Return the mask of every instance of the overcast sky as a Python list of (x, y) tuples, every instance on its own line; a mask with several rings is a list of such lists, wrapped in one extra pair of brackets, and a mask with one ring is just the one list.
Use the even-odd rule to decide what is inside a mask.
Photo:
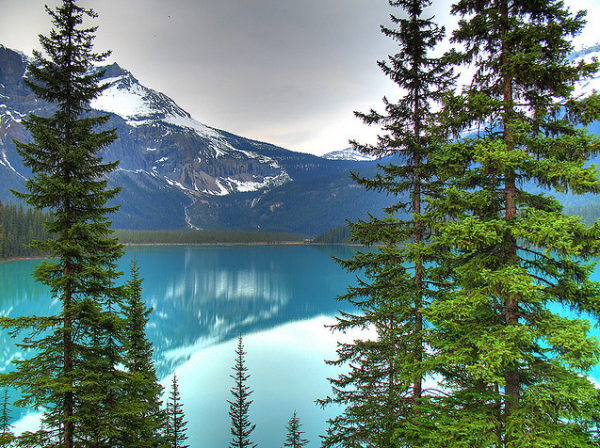
[[(350, 139), (366, 142), (372, 141), (376, 133), (353, 116), (353, 111), (382, 110), (382, 96), (397, 97), (395, 87), (380, 71), (375, 62), (396, 51), (393, 42), (381, 35), (380, 24), (389, 24), (389, 13), (399, 14), (401, 10), (389, 6), (386, 0), (81, 0), (80, 5), (93, 8), (100, 16), (94, 22), (98, 27), (95, 51), (112, 50), (111, 61), (129, 70), (146, 86), (167, 94), (196, 119), (207, 125), (293, 150), (318, 154), (346, 148)], [(0, 44), (29, 54), (33, 48), (39, 48), (37, 34), (47, 34), (51, 26), (43, 5), (55, 6), (60, 0), (0, 0)], [(596, 0), (565, 0), (573, 10), (589, 9), (586, 41), (600, 43), (600, 2)], [(451, 0), (434, 0), (431, 10), (438, 22), (451, 25), (452, 19), (447, 16)]]

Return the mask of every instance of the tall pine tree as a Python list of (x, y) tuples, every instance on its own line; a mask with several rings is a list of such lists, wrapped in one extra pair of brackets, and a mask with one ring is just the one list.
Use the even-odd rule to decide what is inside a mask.
[(360, 251), (350, 260), (341, 263), (347, 270), (360, 273), (365, 279), (339, 299), (348, 301), (356, 308), (356, 313), (343, 313), (335, 326), (336, 330), (371, 328), (377, 331), (374, 340), (358, 340), (340, 345), (337, 359), (332, 364), (349, 366), (349, 371), (332, 380), (333, 396), (319, 402), (323, 405), (335, 403), (344, 406), (344, 412), (331, 421), (323, 446), (367, 446), (394, 447), (416, 442), (421, 435), (420, 422), (426, 409), (433, 403), (431, 391), (424, 390), (425, 378), (435, 370), (426, 348), (431, 348), (430, 332), (423, 314), (442, 287), (437, 267), (444, 250), (442, 246), (434, 247), (429, 237), (434, 219), (426, 207), (428, 199), (438, 197), (441, 186), (436, 176), (436, 165), (430, 162), (430, 155), (439, 150), (443, 135), (432, 127), (437, 121), (435, 106), (440, 103), (454, 79), (446, 61), (430, 55), (444, 35), (444, 30), (425, 17), (424, 10), (431, 2), (427, 0), (391, 0), (390, 6), (402, 8), (402, 16), (390, 16), (397, 28), (382, 27), (383, 33), (398, 43), (399, 53), (379, 63), (384, 73), (396, 83), (403, 95), (396, 104), (384, 97), (385, 113), (358, 114), (366, 124), (380, 126), (384, 131), (376, 145), (352, 144), (362, 152), (378, 156), (391, 156), (391, 162), (380, 166), (380, 171), (373, 180), (355, 175), (355, 180), (368, 189), (386, 193), (392, 197), (382, 219), (374, 217), (351, 225), (354, 241), (366, 245), (379, 245), (376, 251)]
[(235, 383), (231, 391), (233, 399), (228, 401), (230, 406), (229, 415), (231, 419), (231, 429), (232, 441), (229, 448), (254, 448), (258, 446), (251, 441), (250, 436), (256, 425), (252, 424), (249, 417), (249, 406), (253, 403), (249, 398), (252, 392), (246, 383), (249, 377), (248, 369), (245, 365), (245, 354), (242, 335), (238, 336), (238, 343), (236, 351), (236, 360), (233, 368), (234, 372), (231, 376)]
[(17, 371), (1, 376), (0, 383), (21, 389), (21, 404), (44, 409), (44, 429), (38, 435), (48, 442), (68, 448), (81, 445), (89, 447), (112, 444), (118, 431), (116, 425), (115, 393), (121, 388), (124, 377), (116, 368), (122, 336), (123, 325), (117, 314), (123, 291), (114, 284), (117, 278), (116, 263), (122, 253), (121, 245), (112, 236), (107, 216), (117, 210), (106, 202), (116, 196), (118, 189), (107, 189), (106, 175), (115, 169), (117, 163), (104, 163), (97, 153), (116, 139), (114, 130), (98, 130), (109, 118), (90, 113), (90, 102), (99, 96), (105, 86), (100, 85), (101, 72), (92, 69), (94, 64), (103, 60), (108, 53), (99, 54), (92, 51), (96, 28), (83, 27), (84, 19), (97, 17), (93, 11), (78, 6), (76, 0), (65, 0), (55, 9), (46, 8), (54, 26), (48, 36), (39, 36), (44, 54), (35, 51), (26, 82), (37, 97), (56, 106), (52, 116), (31, 115), (23, 122), (33, 138), (32, 144), (16, 143), (19, 153), (33, 174), (26, 184), (27, 193), (16, 193), (33, 207), (51, 209), (54, 219), (44, 225), (53, 238), (35, 243), (37, 248), (51, 256), (34, 270), (36, 280), (48, 286), (54, 297), (63, 304), (59, 315), (42, 317), (34, 316), (2, 320), (2, 326), (11, 328), (14, 332), (29, 330), (29, 336), (24, 338), (23, 347), (33, 354), (31, 358), (17, 363)]
[(593, 260), (599, 255), (599, 226), (586, 227), (578, 218), (564, 215), (560, 203), (547, 193), (599, 193), (598, 170), (587, 162), (600, 151), (600, 140), (588, 134), (584, 125), (600, 118), (600, 98), (595, 94), (585, 97), (574, 97), (574, 83), (597, 70), (598, 64), (570, 61), (571, 37), (582, 30), (584, 14), (571, 14), (561, 1), (513, 0), (459, 0), (452, 9), (461, 19), (452, 39), (457, 46), (456, 61), (474, 67), (475, 73), (467, 87), (447, 104), (447, 124), (460, 137), (437, 157), (440, 176), (450, 182), (444, 198), (436, 202), (439, 212), (455, 219), (441, 227), (440, 240), (452, 247), (455, 257), (446, 260), (454, 275), (455, 287), (432, 305), (429, 315), (437, 330), (436, 348), (444, 366), (443, 373), (445, 389), (443, 415), (426, 431), (433, 444), (451, 446), (522, 447), (559, 446), (582, 447), (598, 443), (594, 425), (598, 417), (598, 392), (586, 375), (600, 356), (598, 341), (589, 335), (590, 319), (597, 320), (600, 307), (600, 284), (589, 280)]

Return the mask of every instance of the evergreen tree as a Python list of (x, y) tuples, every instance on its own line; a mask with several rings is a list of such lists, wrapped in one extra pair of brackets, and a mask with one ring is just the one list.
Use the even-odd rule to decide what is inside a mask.
[(300, 430), (301, 425), (296, 411), (295, 410), (292, 417), (291, 417), (287, 426), (287, 431), (286, 442), (284, 443), (284, 447), (296, 448), (300, 448), (306, 445), (309, 441), (301, 436), (305, 433)]
[(243, 448), (254, 447), (258, 446), (250, 440), (250, 436), (256, 425), (250, 423), (248, 411), (252, 402), (249, 398), (252, 392), (246, 383), (249, 377), (245, 363), (245, 357), (246, 353), (243, 346), (243, 339), (241, 335), (238, 338), (238, 345), (235, 353), (237, 354), (235, 365), (232, 369), (236, 372), (230, 377), (236, 382), (231, 390), (234, 400), (228, 400), (230, 407), (229, 413), (232, 425), (231, 427), (232, 441), (229, 448)]
[[(147, 338), (145, 330), (152, 310), (146, 307), (141, 296), (143, 280), (139, 278), (139, 269), (135, 260), (131, 267), (131, 278), (126, 287), (127, 293), (127, 302), (124, 309), (127, 322), (125, 368), (129, 375), (124, 392), (124, 398), (128, 403), (128, 407), (131, 413), (125, 425), (124, 438), (124, 445), (128, 447), (154, 447), (161, 438), (160, 432), (164, 425), (162, 412), (160, 407), (163, 389), (157, 378), (153, 358), (153, 348), (151, 342)], [(173, 390), (176, 399), (172, 410), (178, 414), (181, 410), (178, 390)], [(175, 426), (185, 424), (180, 419)]]
[(8, 407), (8, 392), (9, 391), (5, 390), (0, 417), (0, 446), (11, 446), (15, 438), (12, 432), (12, 426), (10, 423), (10, 413)]
[(46, 8), (54, 26), (48, 36), (39, 36), (45, 56), (37, 51), (29, 68), (30, 78), (24, 81), (39, 98), (55, 106), (55, 112), (49, 117), (32, 114), (24, 122), (34, 141), (28, 144), (16, 142), (19, 153), (33, 174), (26, 184), (27, 193), (15, 193), (36, 209), (49, 208), (55, 219), (44, 224), (53, 238), (35, 243), (35, 247), (49, 254), (49, 260), (35, 268), (35, 279), (48, 286), (54, 297), (63, 304), (59, 315), (43, 317), (3, 318), (1, 324), (15, 332), (30, 330), (30, 335), (24, 338), (23, 348), (33, 353), (31, 358), (18, 362), (16, 371), (1, 376), (0, 383), (21, 389), (22, 397), (19, 404), (44, 409), (43, 428), (37, 435), (43, 444), (59, 444), (66, 448), (82, 445), (89, 447), (113, 444), (118, 433), (117, 416), (123, 410), (115, 408), (117, 391), (122, 389), (123, 373), (116, 368), (123, 336), (123, 323), (117, 314), (123, 291), (114, 284), (117, 277), (116, 264), (122, 253), (122, 246), (112, 237), (107, 215), (116, 211), (116, 207), (108, 207), (106, 202), (116, 196), (118, 189), (108, 190), (105, 176), (116, 168), (117, 163), (104, 163), (97, 153), (116, 139), (114, 130), (98, 130), (109, 118), (90, 114), (90, 102), (100, 95), (105, 86), (99, 84), (102, 73), (93, 69), (93, 64), (103, 60), (108, 55), (93, 53), (94, 28), (83, 28), (84, 17), (96, 18), (94, 11), (77, 6), (76, 0), (65, 0), (55, 9)]
[(385, 113), (356, 114), (367, 124), (381, 126), (384, 132), (376, 145), (363, 145), (353, 142), (354, 147), (362, 152), (378, 156), (392, 156), (390, 163), (380, 166), (380, 171), (373, 180), (354, 174), (354, 180), (368, 189), (384, 192), (394, 198), (382, 219), (371, 216), (369, 221), (360, 221), (351, 225), (353, 241), (366, 245), (380, 244), (376, 251), (360, 251), (351, 259), (340, 263), (349, 271), (361, 273), (366, 278), (339, 299), (348, 301), (358, 310), (354, 313), (343, 313), (334, 328), (339, 331), (367, 328), (376, 329), (377, 337), (373, 340), (357, 340), (339, 345), (338, 359), (329, 363), (349, 366), (349, 371), (332, 380), (333, 396), (318, 402), (322, 405), (336, 403), (344, 406), (344, 412), (331, 421), (322, 446), (364, 446), (395, 447), (417, 442), (422, 435), (420, 420), (428, 419), (428, 408), (435, 404), (434, 396), (424, 389), (425, 377), (435, 371), (434, 364), (426, 349), (432, 345), (430, 333), (423, 315), (443, 286), (439, 266), (445, 251), (443, 245), (433, 246), (429, 236), (435, 224), (434, 216), (426, 207), (427, 201), (438, 196), (442, 187), (436, 175), (436, 165), (429, 159), (439, 148), (444, 136), (433, 127), (437, 120), (434, 106), (438, 105), (455, 79), (446, 59), (433, 57), (429, 54), (443, 37), (445, 31), (423, 16), (423, 11), (431, 2), (427, 0), (390, 0), (390, 6), (403, 8), (406, 17), (390, 16), (397, 29), (382, 27), (383, 33), (398, 43), (399, 53), (379, 63), (384, 73), (396, 83), (404, 95), (396, 104), (384, 99)]
[(190, 446), (183, 444), (187, 438), (186, 429), (187, 421), (185, 421), (185, 415), (179, 391), (178, 381), (175, 373), (172, 382), (172, 386), (167, 404), (166, 419), (167, 419), (166, 434), (166, 438), (167, 446), (171, 448), (187, 448)]
[(2, 403), (2, 408), (0, 414), (0, 446), (10, 446), (14, 439), (14, 435), (12, 433), (12, 426), (10, 423), (11, 418), (9, 409), (8, 408), (8, 392), (5, 388), (4, 397)]
[[(586, 376), (600, 356), (598, 341), (589, 335), (590, 324), (586, 316), (598, 319), (600, 284), (589, 280), (593, 260), (598, 256), (600, 229), (563, 214), (561, 204), (547, 192), (599, 193), (598, 169), (586, 162), (600, 151), (600, 139), (589, 135), (584, 126), (600, 117), (600, 97), (595, 93), (587, 97), (574, 97), (574, 83), (596, 71), (598, 64), (570, 61), (571, 39), (584, 25), (583, 13), (571, 14), (561, 1), (513, 0), (459, 0), (452, 9), (461, 19), (452, 41), (462, 46), (454, 55), (458, 63), (471, 64), (476, 71), (469, 85), (446, 104), (447, 124), (459, 137), (438, 155), (439, 175), (450, 182), (445, 196), (434, 204), (440, 212), (455, 219), (441, 227), (440, 240), (453, 247), (455, 256), (446, 261), (454, 273), (455, 288), (433, 304), (428, 315), (438, 333), (434, 345), (444, 363), (443, 413), (425, 431), (436, 446), (536, 447), (545, 446), (587, 447), (598, 443), (594, 425), (598, 417), (598, 391)], [(566, 317), (561, 308), (572, 310), (575, 317)]]
[(2, 410), (0, 414), (0, 433), (7, 433), (11, 431), (12, 427), (10, 423), (10, 413), (8, 407), (8, 390), (5, 389), (2, 404)]

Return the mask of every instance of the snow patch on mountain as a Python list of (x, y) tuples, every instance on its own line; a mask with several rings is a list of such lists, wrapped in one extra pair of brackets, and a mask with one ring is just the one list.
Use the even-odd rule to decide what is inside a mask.
[(188, 115), (180, 115), (170, 114), (166, 116), (164, 121), (170, 124), (181, 127), (187, 128), (193, 130), (197, 132), (199, 136), (206, 138), (222, 138), (221, 134), (216, 130), (205, 125), (192, 118)]
[(105, 112), (117, 114), (127, 120), (130, 125), (137, 125), (137, 118), (149, 115), (151, 111), (150, 106), (145, 99), (146, 95), (145, 90), (138, 84), (134, 84), (128, 89), (124, 89), (121, 82), (125, 79), (124, 75), (119, 77), (106, 79), (105, 82), (109, 84), (108, 88), (104, 90), (101, 96), (93, 101), (91, 105), (94, 108)]
[(0, 108), (4, 109), (3, 113), (0, 116), (0, 123), (7, 123), (3, 125), (7, 128), (12, 125), (11, 121), (18, 123), (21, 123), (23, 118), (27, 117), (27, 114), (23, 114), (15, 110), (11, 110), (4, 104), (0, 104)]
[(215, 179), (216, 189), (202, 191), (203, 193), (212, 195), (213, 196), (224, 196), (229, 194), (233, 191), (238, 192), (248, 192), (257, 191), (265, 188), (276, 187), (292, 181), (288, 174), (283, 172), (276, 176), (269, 176), (262, 178), (258, 177), (251, 180), (247, 180), (237, 179), (233, 177), (220, 177)]
[[(576, 83), (574, 93), (575, 97), (583, 95), (583, 96), (591, 94), (594, 90), (600, 93), (600, 73), (596, 73), (592, 78), (580, 81)], [(600, 61), (600, 43), (593, 46), (585, 48), (573, 53), (570, 59), (574, 62), (582, 60), (587, 63), (590, 63), (596, 60)]]
[[(174, 180), (167, 178), (169, 177), (164, 177), (164, 179), (169, 185), (174, 186), (180, 189), (180, 190), (184, 191), (188, 190), (186, 187), (179, 182), (173, 181)], [(156, 173), (153, 174), (156, 176)]]
[(204, 190), (203, 193), (206, 193), (215, 196), (223, 196), (228, 195), (230, 190), (225, 187), (221, 182), (220, 179), (216, 179), (215, 182), (218, 188), (218, 190)]
[(234, 186), (236, 191), (241, 192), (245, 192), (256, 191), (266, 187), (280, 186), (292, 180), (287, 173), (282, 173), (276, 176), (263, 177), (262, 182), (258, 181), (242, 181), (229, 177), (226, 181), (232, 186)]
[(0, 153), (1, 158), (0, 159), (0, 165), (2, 165), (6, 167), (16, 174), (18, 176), (23, 179), (27, 178), (21, 174), (13, 167), (8, 159), (5, 148)]

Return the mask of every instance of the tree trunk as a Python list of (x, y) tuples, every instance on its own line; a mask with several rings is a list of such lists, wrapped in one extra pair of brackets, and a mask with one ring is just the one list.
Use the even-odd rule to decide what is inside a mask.
[[(514, 112), (513, 83), (512, 75), (506, 71), (509, 50), (503, 41), (501, 59), (503, 83), (504, 117), (504, 138), (508, 151), (515, 150), (514, 132), (511, 128)], [(505, 373), (505, 407), (507, 419), (518, 408), (521, 391), (520, 373), (517, 365), (507, 365)], [(504, 190), (505, 202), (505, 220), (510, 221), (515, 218), (517, 213), (516, 198), (517, 193), (516, 182), (516, 173), (506, 173)], [(509, 294), (504, 297), (505, 326), (515, 325), (518, 321), (519, 315), (519, 301), (517, 295)], [(517, 257), (517, 243), (512, 234), (506, 234), (507, 245), (505, 265), (512, 265), (518, 262)], [(508, 2), (504, 1), (501, 7), (501, 15), (507, 24), (509, 15)], [(501, 34), (505, 35), (505, 29)]]

